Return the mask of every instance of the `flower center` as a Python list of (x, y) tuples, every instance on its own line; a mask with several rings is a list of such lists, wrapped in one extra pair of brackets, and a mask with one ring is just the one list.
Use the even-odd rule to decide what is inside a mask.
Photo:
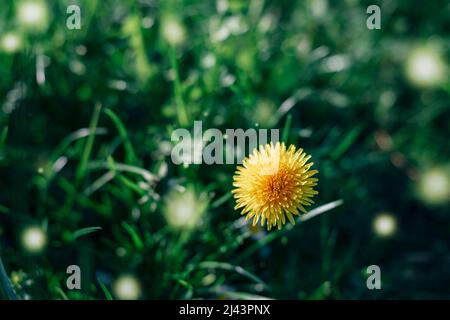
[(279, 200), (290, 196), (293, 183), (293, 175), (289, 173), (284, 170), (282, 170), (273, 175), (267, 177), (266, 183), (265, 194), (268, 197), (269, 201), (279, 201)]

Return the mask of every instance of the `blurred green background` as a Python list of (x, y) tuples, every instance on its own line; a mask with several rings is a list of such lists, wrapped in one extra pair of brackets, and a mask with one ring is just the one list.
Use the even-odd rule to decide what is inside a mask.
[[(450, 4), (447, 0), (424, 1), (236, 0), (198, 1), (143, 0), (137, 1), (94, 0), (76, 1), (2, 0), (0, 9), (0, 255), (17, 296), (24, 299), (188, 299), (192, 298), (359, 299), (415, 299), (450, 298), (450, 162), (450, 84), (448, 73), (450, 46)], [(194, 120), (201, 120), (205, 128), (280, 128), (286, 142), (304, 148), (320, 171), (316, 207), (341, 199), (343, 204), (293, 228), (267, 232), (244, 224), (230, 194), (235, 165), (174, 165), (170, 158), (172, 130), (183, 127), (191, 130)], [(367, 290), (367, 266), (376, 264), (381, 268), (382, 290)], [(79, 264), (82, 276), (82, 290), (68, 290), (66, 267)], [(76, 3), (81, 9), (81, 30), (70, 30), (66, 27), (67, 7)], [(368, 30), (366, 8), (373, 3), (381, 7), (381, 30)]]

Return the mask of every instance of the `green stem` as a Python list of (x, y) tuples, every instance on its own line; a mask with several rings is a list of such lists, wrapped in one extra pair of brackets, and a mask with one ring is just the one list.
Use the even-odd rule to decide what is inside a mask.
[(189, 122), (187, 110), (183, 100), (181, 83), (180, 81), (176, 56), (176, 49), (172, 46), (169, 51), (170, 59), (171, 66), (174, 71), (174, 89), (175, 99), (177, 111), (178, 121), (181, 126), (186, 126)]
[(71, 192), (67, 195), (65, 203), (62, 209), (62, 214), (67, 214), (71, 209), (74, 202), (76, 198), (76, 194), (81, 183), (86, 173), (86, 168), (91, 155), (94, 143), (95, 135), (96, 130), (97, 132), (97, 127), (102, 107), (101, 103), (97, 103), (94, 108), (93, 114), (90, 122), (89, 129), (89, 135), (84, 145), (83, 151), (82, 153), (80, 162), (78, 166), (75, 174), (75, 178), (74, 187)]
[(283, 129), (282, 136), (282, 142), (286, 142), (285, 143), (287, 146), (288, 142), (290, 130), (291, 125), (292, 121), (292, 115), (290, 114), (288, 114), (286, 120), (285, 125)]
[(96, 104), (91, 120), (90, 126), (89, 127), (90, 133), (85, 144), (80, 163), (76, 173), (76, 186), (80, 186), (79, 185), (82, 179), (86, 172), (86, 166), (89, 160), (93, 147), (95, 135), (95, 131), (96, 131), (99, 118), (101, 110), (101, 104)]
[(116, 113), (115, 113), (110, 109), (106, 108), (104, 111), (106, 115), (110, 118), (116, 127), (118, 131), (120, 137), (124, 146), (125, 151), (126, 163), (129, 164), (134, 164), (137, 162), (137, 158), (130, 140), (128, 134), (127, 130), (125, 126)]

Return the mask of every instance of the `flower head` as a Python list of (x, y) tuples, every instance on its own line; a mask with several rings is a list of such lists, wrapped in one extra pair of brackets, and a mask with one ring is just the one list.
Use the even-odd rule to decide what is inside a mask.
[(312, 188), (317, 185), (318, 178), (311, 178), (319, 171), (310, 169), (314, 163), (307, 163), (311, 156), (304, 153), (302, 148), (298, 150), (292, 145), (287, 149), (284, 143), (274, 145), (271, 143), (254, 150), (251, 155), (243, 160), (243, 165), (238, 167), (235, 175), (233, 184), (235, 188), (232, 192), (237, 202), (235, 209), (243, 208), (241, 214), (247, 214), (246, 220), (253, 218), (253, 225), (257, 224), (260, 219), (263, 227), (267, 220), (267, 230), (275, 226), (279, 229), (285, 224), (287, 218), (292, 224), (296, 223), (293, 216), (307, 211), (304, 207), (314, 203), (310, 198), (319, 193)]

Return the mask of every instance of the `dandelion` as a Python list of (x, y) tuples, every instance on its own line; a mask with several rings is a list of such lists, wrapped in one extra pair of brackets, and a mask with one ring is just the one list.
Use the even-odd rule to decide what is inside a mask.
[(277, 142), (275, 146), (272, 143), (254, 150), (251, 155), (243, 160), (243, 165), (238, 167), (235, 175), (233, 184), (235, 188), (232, 192), (237, 202), (235, 209), (243, 208), (241, 215), (247, 214), (246, 220), (253, 219), (253, 225), (257, 224), (260, 219), (261, 227), (267, 222), (268, 231), (276, 225), (279, 230), (286, 222), (286, 217), (294, 225), (294, 215), (300, 215), (299, 210), (306, 213), (305, 207), (314, 203), (310, 198), (319, 193), (312, 188), (317, 185), (318, 179), (312, 177), (319, 172), (311, 169), (313, 163), (307, 163), (311, 156), (304, 153), (302, 148), (298, 150), (292, 145), (288, 148), (282, 143)]

